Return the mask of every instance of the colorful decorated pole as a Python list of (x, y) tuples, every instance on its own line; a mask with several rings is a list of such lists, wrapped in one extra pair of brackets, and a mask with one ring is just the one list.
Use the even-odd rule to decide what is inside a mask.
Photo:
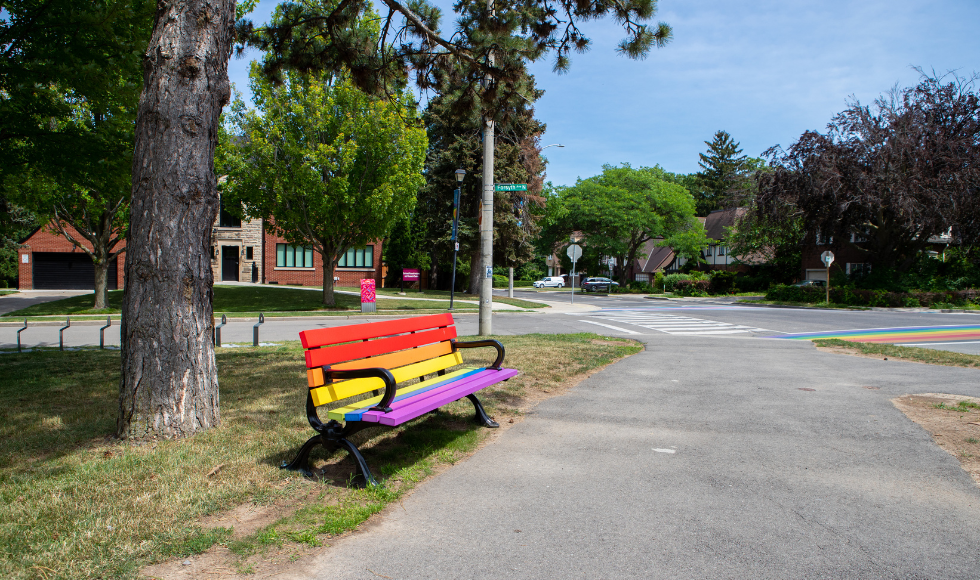
[(361, 297), (361, 313), (376, 312), (376, 288), (374, 279), (360, 279)]

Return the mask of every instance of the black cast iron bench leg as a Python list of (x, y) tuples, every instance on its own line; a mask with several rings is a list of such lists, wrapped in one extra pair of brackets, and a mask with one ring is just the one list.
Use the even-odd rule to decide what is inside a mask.
[(308, 463), (309, 456), (314, 446), (322, 444), (322, 435), (318, 434), (310, 438), (302, 447), (293, 461), (289, 463), (284, 462), (280, 465), (280, 469), (283, 469), (300, 472), (307, 477), (312, 477), (312, 472), (309, 468)]
[(486, 413), (479, 399), (474, 394), (470, 394), (466, 397), (473, 403), (475, 410), (475, 418), (478, 423), (489, 428), (495, 428), (499, 427), (499, 424), (492, 420)]
[(345, 438), (341, 438), (333, 442), (344, 449), (350, 454), (356, 465), (357, 475), (356, 474), (351, 482), (359, 487), (366, 486), (374, 486), (378, 485), (369, 468), (366, 461), (355, 445)]

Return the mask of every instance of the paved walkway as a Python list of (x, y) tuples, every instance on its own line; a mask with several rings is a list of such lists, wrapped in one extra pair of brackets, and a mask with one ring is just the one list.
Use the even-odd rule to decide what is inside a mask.
[(531, 416), (468, 459), (425, 484), (370, 525), (324, 549), (313, 566), (283, 574), (282, 578), (352, 579), (485, 578), (976, 578), (980, 559), (980, 490), (954, 459), (933, 444), (929, 435), (892, 406), (891, 399), (906, 393), (939, 391), (980, 396), (980, 370), (848, 357), (821, 352), (808, 343), (730, 338), (647, 337), (647, 350), (594, 375), (567, 394), (541, 403)]

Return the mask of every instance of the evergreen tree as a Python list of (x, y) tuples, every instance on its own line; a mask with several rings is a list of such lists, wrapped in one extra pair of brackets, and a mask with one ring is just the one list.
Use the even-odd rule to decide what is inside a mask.
[(703, 169), (697, 175), (697, 181), (693, 194), (695, 196), (697, 216), (705, 216), (712, 211), (723, 208), (728, 201), (738, 197), (736, 194), (744, 190), (747, 183), (747, 172), (749, 165), (747, 156), (741, 155), (742, 151), (739, 146), (726, 131), (720, 130), (715, 133), (712, 141), (704, 141), (708, 148), (707, 153), (700, 153), (699, 166)]
[[(429, 149), (426, 165), (427, 184), (420, 192), (413, 228), (426, 231), (421, 238), (430, 255), (434, 275), (440, 264), (451, 264), (453, 251), (450, 240), (451, 232), (453, 192), (457, 186), (454, 173), (459, 168), (467, 172), (461, 187), (459, 230), (460, 260), (479, 265), (480, 253), (479, 226), (479, 209), (482, 196), (482, 162), (481, 119), (476, 113), (460, 116), (456, 112), (460, 92), (446, 90), (430, 101), (424, 116), (429, 138)], [(542, 204), (541, 189), (543, 183), (544, 163), (540, 155), (540, 137), (546, 126), (535, 119), (532, 104), (522, 100), (509, 110), (503, 111), (496, 131), (494, 169), (495, 181), (499, 183), (528, 183), (528, 192), (495, 192), (494, 223), (494, 266), (517, 267), (534, 257), (533, 240), (538, 231), (538, 217), (532, 209)], [(535, 89), (533, 76), (524, 73), (521, 83), (521, 91), (535, 100), (544, 93)], [(471, 268), (469, 286), (471, 294), (476, 292), (480, 268)], [(438, 283), (442, 288), (448, 281)]]

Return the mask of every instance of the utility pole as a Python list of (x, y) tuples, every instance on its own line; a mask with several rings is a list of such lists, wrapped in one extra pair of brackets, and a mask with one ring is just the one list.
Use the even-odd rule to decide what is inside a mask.
[[(482, 266), (480, 288), (479, 323), (479, 336), (487, 336), (492, 334), (492, 300), (493, 238), (494, 188), (494, 151), (495, 129), (493, 118), (485, 112), (483, 116), (483, 192), (480, 222), (481, 258)], [(492, 18), (495, 14), (493, 0), (488, 0), (488, 8)], [(494, 58), (492, 50), (487, 61), (491, 68), (494, 64)], [(492, 80), (489, 76), (485, 78), (484, 89)]]

